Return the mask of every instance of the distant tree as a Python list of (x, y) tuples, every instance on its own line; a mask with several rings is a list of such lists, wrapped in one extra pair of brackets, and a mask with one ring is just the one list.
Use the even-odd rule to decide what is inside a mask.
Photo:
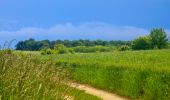
[(150, 33), (149, 35), (151, 39), (151, 42), (152, 48), (156, 48), (160, 49), (165, 48), (168, 46), (168, 37), (165, 31), (163, 30), (165, 29), (159, 28), (155, 29), (153, 29)]
[(24, 41), (20, 41), (16, 44), (15, 48), (16, 46), (16, 50), (26, 50), (26, 45)]
[(95, 45), (103, 45), (103, 41), (101, 40), (96, 40), (95, 43)]
[(126, 45), (130, 46), (129, 44), (131, 43), (128, 41), (112, 41), (96, 40), (81, 40), (83, 39), (77, 40), (59, 40), (53, 41), (45, 40), (37, 41), (33, 39), (29, 39), (24, 41), (19, 41), (16, 45), (16, 50), (25, 50), (36, 51), (40, 50), (45, 49), (51, 48), (49, 49), (54, 49), (55, 45), (57, 44), (61, 44), (67, 47), (71, 47), (84, 46), (88, 46), (86, 47), (93, 46), (117, 46)]
[(72, 45), (71, 41), (67, 40), (64, 40), (63, 43), (66, 47), (72, 47)]
[(25, 41), (25, 44), (26, 50), (30, 50), (33, 51), (37, 50), (36, 41), (34, 39), (30, 38), (30, 39)]
[(132, 49), (135, 50), (147, 50), (151, 48), (151, 46), (150, 37), (146, 36), (141, 36), (143, 37), (140, 37), (136, 39), (132, 42)]
[(37, 44), (38, 51), (39, 50), (51, 48), (50, 45), (50, 41), (48, 40), (41, 40), (43, 41), (38, 41), (36, 42)]

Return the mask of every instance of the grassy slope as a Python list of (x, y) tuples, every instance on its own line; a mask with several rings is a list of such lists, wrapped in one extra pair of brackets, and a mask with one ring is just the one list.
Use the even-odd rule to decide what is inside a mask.
[(73, 70), (72, 78), (77, 81), (80, 82), (92, 85), (92, 86), (115, 92), (121, 95), (127, 96), (131, 98), (138, 98), (154, 100), (158, 99), (170, 99), (170, 60), (169, 62), (170, 56), (170, 51), (168, 50), (162, 50), (160, 51), (156, 50), (154, 51), (130, 51), (124, 52), (102, 53), (80, 54), (71, 54), (61, 55), (55, 56), (56, 60), (56, 65), (69, 66), (67, 65), (72, 66)]

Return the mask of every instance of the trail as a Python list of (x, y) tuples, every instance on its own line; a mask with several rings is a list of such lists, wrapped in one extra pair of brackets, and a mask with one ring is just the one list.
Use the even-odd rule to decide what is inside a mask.
[(106, 91), (97, 89), (90, 86), (80, 84), (76, 83), (71, 83), (70, 86), (76, 88), (80, 90), (83, 90), (87, 93), (98, 97), (104, 100), (128, 100), (117, 95), (107, 92)]

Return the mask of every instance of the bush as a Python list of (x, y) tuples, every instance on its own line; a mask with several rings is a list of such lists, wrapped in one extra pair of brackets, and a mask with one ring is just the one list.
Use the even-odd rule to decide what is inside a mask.
[(65, 54), (71, 52), (73, 53), (74, 52), (70, 50), (63, 45), (62, 44), (58, 44), (57, 46), (56, 44), (54, 50), (50, 49), (51, 48), (46, 49), (42, 49), (41, 52), (42, 55), (47, 55), (56, 54), (54, 53), (59, 54)]
[(48, 55), (56, 53), (53, 51), (55, 50), (52, 50), (48, 48), (49, 49), (42, 49), (41, 52), (42, 55)]
[(72, 54), (76, 53), (75, 52), (72, 48), (68, 48), (68, 51)]
[(94, 49), (95, 47), (96, 51), (101, 52), (109, 52), (113, 51), (113, 48), (112, 47), (102, 46), (95, 46)]
[(62, 44), (59, 44), (55, 45), (54, 49), (56, 52), (56, 53), (60, 54), (64, 54), (69, 53), (69, 51), (67, 47), (66, 47)]
[(72, 48), (74, 52), (82, 53), (86, 53), (99, 52), (109, 52), (113, 51), (113, 48), (112, 47), (102, 46), (89, 46), (91, 47), (85, 46), (76, 46), (78, 47), (74, 47)]
[(62, 48), (56, 51), (58, 54), (65, 54), (69, 53), (69, 50), (66, 48)]
[(82, 53), (87, 53), (93, 52), (97, 51), (93, 48), (88, 47), (84, 46), (76, 46), (78, 47), (73, 47), (73, 49), (75, 52)]
[(130, 50), (130, 47), (127, 45), (124, 45), (120, 46), (118, 50), (121, 51), (125, 51)]
[(144, 37), (140, 37), (134, 40), (132, 44), (132, 49), (135, 50), (146, 50), (151, 49), (151, 46), (150, 37), (146, 36), (142, 36)]

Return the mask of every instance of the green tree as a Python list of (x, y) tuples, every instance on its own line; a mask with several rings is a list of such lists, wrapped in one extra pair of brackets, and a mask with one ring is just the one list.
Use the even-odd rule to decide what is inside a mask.
[(156, 48), (160, 49), (165, 48), (168, 46), (168, 37), (165, 31), (163, 30), (165, 29), (159, 28), (151, 30), (150, 34), (149, 35), (151, 39), (151, 42), (152, 48)]
[(150, 37), (146, 36), (142, 36), (138, 38), (133, 41), (132, 45), (132, 49), (135, 50), (147, 50), (151, 48), (151, 46)]

